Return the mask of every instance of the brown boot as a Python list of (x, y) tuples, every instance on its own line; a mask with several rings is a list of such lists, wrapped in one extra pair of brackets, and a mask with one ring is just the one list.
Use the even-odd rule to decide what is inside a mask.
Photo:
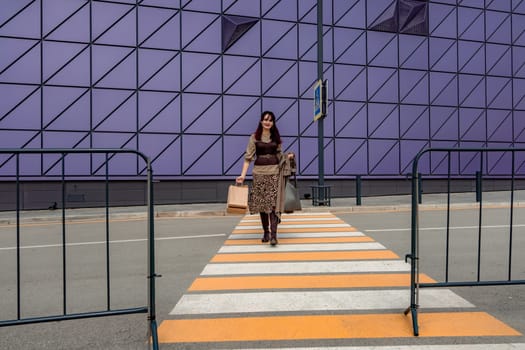
[(270, 243), (273, 247), (274, 246), (278, 243), (277, 236), (277, 227), (279, 222), (279, 218), (278, 217), (274, 211), (272, 211), (269, 216), (270, 216)]
[(270, 232), (269, 229), (269, 217), (268, 213), (262, 212), (260, 212), (260, 215), (262, 227), (264, 232), (261, 241), (263, 243), (265, 243), (269, 241)]

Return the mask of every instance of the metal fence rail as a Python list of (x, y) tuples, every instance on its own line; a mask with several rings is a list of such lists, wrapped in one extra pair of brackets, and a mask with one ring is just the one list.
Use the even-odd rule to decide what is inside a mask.
[[(419, 288), (442, 287), (479, 286), (512, 285), (525, 284), (525, 280), (513, 278), (512, 254), (513, 248), (513, 229), (514, 219), (513, 215), (515, 202), (515, 182), (517, 175), (517, 160), (523, 161), (525, 154), (525, 149), (514, 148), (510, 149), (470, 148), (436, 148), (420, 151), (413, 160), (412, 175), (411, 252), (405, 256), (407, 262), (410, 258), (411, 269), (410, 306), (405, 310), (405, 314), (411, 313), (413, 330), (415, 336), (419, 335), (418, 315), (419, 301)], [(449, 272), (452, 266), (450, 260), (450, 236), (451, 188), (452, 177), (459, 177), (464, 174), (458, 174), (457, 169), (452, 171), (452, 157), (457, 158), (466, 153), (475, 154), (473, 158), (479, 158), (479, 167), (475, 173), (477, 179), (476, 200), (479, 204), (479, 208), (477, 228), (477, 268), (475, 280), (449, 281)], [(419, 168), (421, 159), (425, 156), (431, 157), (432, 154), (439, 154), (446, 166), (447, 188), (446, 222), (445, 237), (445, 262), (444, 281), (439, 281), (432, 283), (423, 283), (419, 282), (420, 262), (426, 256), (420, 256), (419, 215), (418, 208), (420, 194), (421, 179), (426, 175), (432, 175), (428, 168), (428, 174), (422, 174)], [(489, 175), (488, 154), (500, 154), (499, 160), (505, 155), (511, 155), (507, 163), (509, 167), (507, 176), (510, 181), (510, 194), (509, 203), (510, 213), (508, 237), (508, 263), (506, 267), (506, 275), (500, 279), (485, 280), (481, 278), (482, 274), (482, 268), (481, 264), (482, 254), (481, 246), (482, 240), (482, 220), (483, 208), (482, 183), (484, 176)]]
[[(150, 159), (138, 151), (121, 149), (0, 149), (0, 155), (4, 154), (8, 155), (8, 161), (15, 159), (13, 179), (16, 183), (16, 300), (17, 318), (8, 320), (0, 320), (0, 327), (54, 321), (58, 321), (87, 318), (143, 313), (148, 314), (147, 318), (151, 344), (153, 349), (158, 349), (157, 326), (155, 304), (155, 278), (159, 277), (155, 272), (154, 227), (153, 172)], [(61, 236), (62, 272), (62, 314), (27, 318), (22, 317), (21, 308), (21, 254), (20, 189), (21, 175), (20, 155), (34, 154), (38, 155), (53, 154), (61, 156), (56, 164), (60, 164), (61, 172), (59, 179), (62, 186), (61, 197), (61, 220), (62, 232)], [(106, 231), (105, 245), (106, 267), (106, 309), (80, 313), (68, 313), (67, 306), (68, 293), (66, 251), (67, 247), (66, 240), (66, 183), (67, 179), (66, 170), (66, 157), (71, 154), (103, 154), (105, 157), (103, 178), (105, 182), (105, 227)], [(147, 242), (148, 255), (147, 262), (148, 266), (145, 281), (147, 285), (148, 297), (145, 305), (131, 308), (112, 309), (110, 295), (111, 286), (110, 281), (109, 221), (109, 184), (110, 180), (109, 165), (111, 158), (118, 154), (131, 154), (144, 161), (146, 168), (145, 176), (147, 197)]]

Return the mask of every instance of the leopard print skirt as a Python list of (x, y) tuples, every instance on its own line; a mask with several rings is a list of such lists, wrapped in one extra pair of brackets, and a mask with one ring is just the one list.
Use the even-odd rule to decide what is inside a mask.
[(279, 175), (277, 174), (266, 175), (258, 174), (253, 174), (253, 181), (248, 203), (250, 213), (253, 214), (264, 212), (268, 213), (275, 209), (277, 201), (278, 187)]

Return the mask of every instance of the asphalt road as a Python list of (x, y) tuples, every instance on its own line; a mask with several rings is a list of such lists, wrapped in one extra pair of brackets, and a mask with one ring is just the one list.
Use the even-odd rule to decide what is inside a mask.
[[(209, 217), (162, 218), (156, 219), (156, 236), (157, 272), (163, 276), (157, 280), (157, 317), (159, 324), (217, 251), (239, 221), (240, 217)], [(148, 349), (146, 314), (137, 314), (18, 326), (0, 327), (0, 349)], [(34, 317), (63, 312), (61, 229), (60, 223), (43, 223), (23, 224), (21, 240), (21, 309), (23, 317)], [(101, 221), (92, 220), (67, 224), (67, 312), (84, 312), (104, 309), (107, 305), (105, 255), (105, 224)], [(147, 305), (146, 263), (147, 259), (146, 222), (140, 219), (121, 219), (110, 224), (111, 298), (112, 308), (138, 307)], [(401, 256), (410, 251), (410, 213), (402, 211), (390, 212), (386, 211), (338, 213), (339, 217)], [(525, 286), (455, 287), (454, 291), (483, 310), (495, 316), (520, 332), (525, 333)], [(475, 210), (455, 210), (451, 216), (450, 280), (456, 280), (476, 277), (478, 245), (472, 242), (480, 235), (477, 229), (479, 213)], [(482, 246), (481, 275), (485, 278), (505, 278), (508, 265), (508, 211), (497, 209), (484, 209), (482, 224), (489, 227), (482, 229)], [(444, 210), (422, 211), (420, 219), (421, 237), (421, 270), (437, 280), (444, 278), (444, 225), (447, 219)], [(0, 320), (16, 318), (16, 252), (15, 225), (1, 225), (0, 230)], [(525, 257), (522, 253), (525, 246), (525, 216), (520, 208), (514, 215), (513, 261), (513, 278), (525, 280)], [(472, 342), (525, 342), (524, 336), (510, 339), (468, 339)], [(377, 341), (373, 345), (391, 344), (393, 340)], [(347, 345), (368, 345), (362, 341), (357, 343), (349, 341)], [(162, 348), (176, 348), (163, 345)]]

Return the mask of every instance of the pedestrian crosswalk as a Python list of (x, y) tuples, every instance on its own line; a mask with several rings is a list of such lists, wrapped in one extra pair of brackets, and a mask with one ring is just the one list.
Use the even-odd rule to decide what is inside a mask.
[[(233, 343), (232, 348), (242, 348), (238, 342), (244, 342), (253, 348), (253, 342), (273, 341), (272, 348), (285, 341), (288, 346), (292, 341), (397, 338), (413, 338), (410, 315), (406, 316), (403, 311), (409, 304), (410, 266), (393, 252), (330, 213), (284, 214), (278, 231), (279, 243), (276, 247), (260, 243), (262, 232), (257, 216), (247, 214), (235, 228), (231, 235), (172, 309), (167, 320), (163, 321), (159, 328), (160, 343)], [(421, 289), (419, 303), (423, 311), (419, 314), (420, 338), (432, 337), (519, 336), (520, 333), (487, 313), (477, 310), (476, 306), (448, 289)], [(432, 277), (422, 274), (420, 282), (432, 282)], [(499, 349), (498, 344), (492, 344), (493, 349)]]

